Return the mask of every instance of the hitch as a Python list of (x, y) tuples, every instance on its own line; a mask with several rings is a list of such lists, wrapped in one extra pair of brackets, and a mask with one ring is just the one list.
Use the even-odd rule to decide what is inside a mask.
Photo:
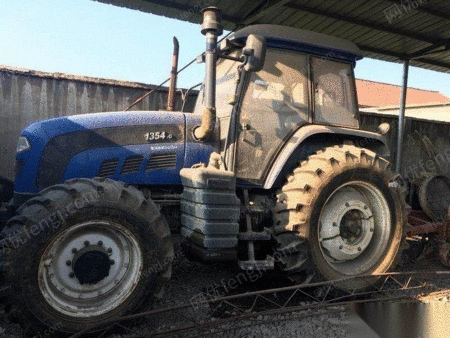
[(408, 225), (409, 227), (407, 231), (407, 236), (422, 236), (433, 233), (437, 233), (437, 244), (435, 241), (433, 246), (436, 250), (437, 255), (440, 262), (445, 266), (450, 268), (450, 207), (449, 209), (447, 219), (439, 223), (433, 223), (428, 221), (425, 213), (418, 211), (410, 211), (408, 215)]

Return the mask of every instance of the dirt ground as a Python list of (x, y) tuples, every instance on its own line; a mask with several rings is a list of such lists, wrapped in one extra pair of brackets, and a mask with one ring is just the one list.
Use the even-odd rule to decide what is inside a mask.
[[(371, 337), (373, 330), (352, 311), (349, 306), (339, 305), (332, 307), (293, 311), (282, 313), (257, 315), (242, 321), (213, 325), (200, 330), (174, 333), (172, 337), (199, 337), (203, 336), (226, 337), (323, 337), (356, 337), (364, 331), (366, 337)], [(156, 303), (153, 308), (166, 308), (192, 303), (200, 295), (216, 293), (220, 296), (292, 285), (287, 279), (271, 276), (256, 276), (254, 282), (245, 279), (235, 264), (217, 264), (207, 265), (187, 260), (181, 252), (177, 238), (176, 243), (176, 257), (173, 268), (172, 278), (166, 286), (164, 298)], [(426, 251), (418, 260), (404, 263), (399, 271), (421, 271), (425, 272), (408, 276), (394, 277), (407, 286), (402, 291), (400, 287), (386, 293), (375, 293), (370, 296), (375, 300), (387, 296), (394, 297), (407, 295), (410, 300), (417, 300), (424, 303), (437, 302), (450, 304), (450, 274), (429, 274), (425, 271), (450, 271), (447, 267), (441, 264), (435, 255), (430, 251)], [(116, 326), (103, 333), (102, 337), (121, 338), (149, 337), (157, 330), (170, 330), (174, 328), (192, 324), (193, 320), (199, 323), (203, 321), (215, 321), (219, 323), (234, 310), (213, 311), (211, 306), (198, 306), (193, 308), (156, 315), (142, 320), (130, 329), (125, 329)], [(0, 337), (11, 338), (22, 337), (24, 333), (18, 324), (12, 323), (7, 318), (5, 304), (0, 303)], [(234, 291), (220, 289), (220, 284), (235, 278), (237, 286)], [(33, 335), (37, 337), (63, 337), (59, 333), (43, 331)], [(306, 298), (298, 304), (307, 306), (313, 303)], [(169, 333), (157, 336), (169, 336)], [(414, 287), (421, 284), (420, 288)], [(395, 280), (389, 283), (395, 284)]]

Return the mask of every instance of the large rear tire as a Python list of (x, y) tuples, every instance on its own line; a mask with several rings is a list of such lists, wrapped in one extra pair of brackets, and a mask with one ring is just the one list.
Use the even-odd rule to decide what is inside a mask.
[[(292, 276), (306, 276), (315, 270), (326, 280), (331, 280), (363, 275), (384, 273), (393, 267), (398, 260), (405, 236), (404, 229), (405, 218), (403, 202), (399, 190), (389, 186), (390, 175), (387, 170), (388, 162), (371, 151), (350, 145), (328, 147), (311, 156), (305, 161), (287, 178), (287, 182), (278, 195), (278, 200), (275, 210), (275, 236), (278, 245), (276, 255), (282, 269)], [(371, 286), (378, 278), (369, 279), (351, 279), (339, 285), (342, 289), (353, 290), (364, 289)]]
[(2, 232), (6, 281), (11, 287), (8, 296), (9, 303), (13, 306), (16, 319), (26, 326), (40, 323), (59, 331), (76, 332), (110, 319), (131, 313), (152, 296), (161, 294), (164, 281), (170, 278), (173, 255), (173, 246), (168, 225), (153, 203), (145, 199), (142, 193), (133, 187), (107, 179), (75, 179), (46, 189), (20, 207), (17, 216), (13, 217)]

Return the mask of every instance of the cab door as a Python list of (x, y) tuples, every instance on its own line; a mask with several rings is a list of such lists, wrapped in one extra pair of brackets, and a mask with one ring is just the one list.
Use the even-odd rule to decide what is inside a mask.
[(250, 74), (250, 80), (240, 110), (237, 129), (238, 135), (235, 162), (235, 170), (237, 178), (243, 179), (251, 183), (261, 184), (269, 167), (277, 152), (295, 130), (312, 120), (309, 98), (309, 57), (303, 54), (275, 49), (268, 49), (263, 70)]

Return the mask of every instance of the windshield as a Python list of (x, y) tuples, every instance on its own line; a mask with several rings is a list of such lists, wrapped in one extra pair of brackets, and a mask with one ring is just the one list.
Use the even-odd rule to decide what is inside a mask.
[[(240, 63), (236, 61), (225, 59), (219, 59), (217, 63), (216, 76), (216, 114), (219, 121), (220, 131), (220, 149), (223, 150), (226, 137), (228, 133), (229, 123), (230, 118), (233, 107), (230, 103), (233, 99), (236, 89), (238, 78), (238, 66)], [(194, 114), (198, 114), (201, 115), (203, 110), (204, 90), (204, 85), (202, 85), (198, 97), (194, 111)], [(236, 50), (229, 54), (231, 56), (237, 57), (240, 53)]]

